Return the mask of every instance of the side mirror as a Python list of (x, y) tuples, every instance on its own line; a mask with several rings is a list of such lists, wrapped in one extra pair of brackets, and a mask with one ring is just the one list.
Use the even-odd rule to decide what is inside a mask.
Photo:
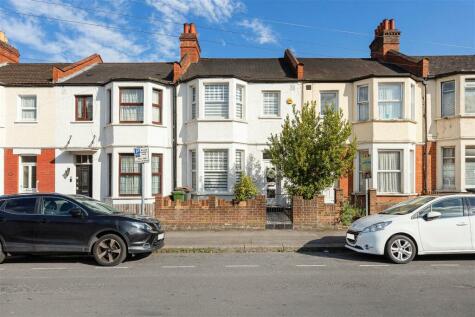
[(427, 219), (425, 220), (433, 220), (438, 218), (441, 217), (441, 213), (436, 211), (430, 211), (430, 212), (426, 214), (425, 218)]
[(74, 208), (69, 211), (70, 215), (74, 218), (81, 218), (83, 217), (83, 213), (81, 209), (79, 208)]

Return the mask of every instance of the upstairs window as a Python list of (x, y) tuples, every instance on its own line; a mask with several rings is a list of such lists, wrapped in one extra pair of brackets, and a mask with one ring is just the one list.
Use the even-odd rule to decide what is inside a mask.
[(244, 115), (244, 87), (240, 85), (237, 85), (236, 88), (236, 118), (241, 119), (243, 119)]
[(205, 190), (210, 191), (228, 191), (228, 150), (204, 150), (204, 186)]
[(112, 91), (113, 90), (109, 89), (107, 91), (107, 96), (108, 114), (108, 123), (112, 123), (112, 114), (113, 110), (112, 103)]
[(143, 122), (143, 88), (120, 88), (120, 122), (128, 123), (132, 123)]
[(475, 78), (470, 78), (472, 79), (466, 79), (465, 82), (465, 113), (470, 114), (475, 114)]
[(266, 116), (273, 116), (278, 117), (280, 114), (280, 92), (278, 91), (266, 91), (264, 92), (263, 93), (263, 115)]
[(92, 121), (93, 119), (93, 98), (90, 94), (86, 96), (75, 96), (75, 102), (76, 106), (75, 117), (76, 121)]
[(415, 86), (414, 84), (411, 84), (411, 120), (414, 121), (415, 119)]
[(449, 81), (447, 82), (443, 82), (441, 85), (441, 115), (442, 117), (455, 115), (455, 81)]
[(197, 109), (197, 94), (196, 87), (192, 86), (191, 89), (191, 117), (192, 119), (196, 119), (198, 114)]
[(402, 119), (403, 108), (402, 105), (402, 84), (398, 83), (386, 83), (378, 85), (378, 97), (379, 119), (384, 120), (391, 120)]
[(205, 118), (215, 118), (224, 119), (228, 118), (229, 104), (229, 89), (228, 84), (205, 84)]
[(153, 89), (152, 94), (152, 123), (157, 124), (162, 124), (162, 91), (157, 89)]
[(333, 110), (333, 111), (337, 111), (338, 109), (338, 92), (336, 91), (321, 91), (320, 93), (320, 97), (321, 113), (324, 115), (327, 108), (329, 108)]
[(20, 107), (19, 120), (22, 121), (36, 121), (37, 119), (37, 100), (36, 96), (20, 96)]
[(369, 120), (369, 105), (368, 86), (358, 86), (357, 89), (357, 101), (358, 121), (365, 121)]

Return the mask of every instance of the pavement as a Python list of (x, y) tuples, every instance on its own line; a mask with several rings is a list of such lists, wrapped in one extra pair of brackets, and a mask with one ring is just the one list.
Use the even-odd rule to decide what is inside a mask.
[(418, 257), (413, 263), (405, 265), (390, 264), (382, 257), (362, 255), (348, 252), (291, 252), (191, 254), (156, 254), (141, 260), (128, 261), (115, 268), (96, 267), (92, 259), (72, 257), (52, 258), (45, 257), (11, 258), (0, 266), (0, 316), (70, 317), (81, 316), (248, 316), (320, 316), (362, 316), (366, 317), (379, 316), (472, 316), (475, 309), (475, 255)]
[(299, 250), (316, 251), (333, 248), (344, 248), (346, 232), (341, 230), (335, 231), (305, 231), (283, 230), (264, 230), (262, 231), (174, 231), (166, 232), (165, 243), (165, 248), (160, 252), (184, 252), (188, 251), (193, 252), (205, 251), (214, 252), (226, 252), (230, 251), (241, 252), (264, 251), (295, 251)]

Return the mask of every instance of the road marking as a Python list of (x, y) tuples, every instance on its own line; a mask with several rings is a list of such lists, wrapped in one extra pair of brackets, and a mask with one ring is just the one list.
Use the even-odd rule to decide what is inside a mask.
[(431, 264), (432, 267), (455, 267), (460, 266), (459, 264)]
[(303, 264), (299, 265), (296, 265), (296, 267), (326, 267), (326, 265), (320, 264)]
[(173, 266), (174, 265), (170, 266), (162, 266), (162, 268), (195, 268), (195, 266), (193, 265), (187, 265), (177, 266), (179, 265)]
[(130, 267), (122, 266), (118, 266), (114, 267), (95, 267), (95, 269), (127, 269)]
[(64, 267), (59, 267), (53, 268), (55, 267), (49, 268), (41, 267), (37, 267), (35, 268), (30, 268), (33, 270), (64, 270), (68, 269)]
[(250, 264), (246, 265), (227, 265), (224, 267), (229, 268), (246, 268), (259, 267), (259, 265), (255, 265)]
[(0, 271), (6, 270), (4, 268), (0, 268)]
[(386, 267), (390, 265), (387, 264), (363, 264), (358, 266), (362, 267)]

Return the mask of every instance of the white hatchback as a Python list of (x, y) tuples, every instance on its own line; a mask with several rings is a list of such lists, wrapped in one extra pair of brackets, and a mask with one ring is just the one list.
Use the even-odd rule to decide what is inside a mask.
[(423, 196), (400, 203), (378, 214), (367, 216), (356, 220), (350, 227), (346, 235), (346, 247), (357, 252), (378, 255), (385, 255), (393, 262), (403, 264), (412, 261), (416, 255), (433, 254), (464, 253), (475, 253), (475, 195), (459, 194), (446, 196)]

